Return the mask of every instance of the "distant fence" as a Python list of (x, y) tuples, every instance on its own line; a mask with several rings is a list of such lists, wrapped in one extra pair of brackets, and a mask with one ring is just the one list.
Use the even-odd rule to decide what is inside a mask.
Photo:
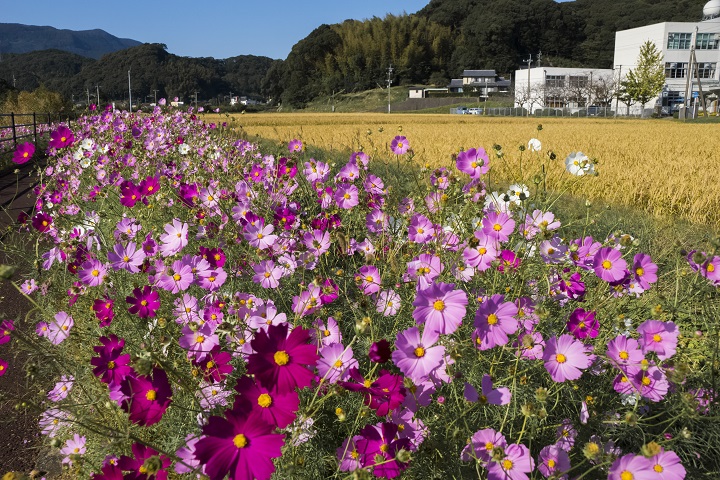
[[(585, 108), (573, 108), (557, 109), (553, 108), (537, 109), (528, 115), (527, 109), (518, 107), (480, 108), (468, 108), (462, 107), (449, 109), (449, 114), (461, 114), (495, 116), (536, 117), (549, 117), (592, 118), (615, 117), (617, 116), (625, 118), (642, 116), (640, 114), (632, 115), (627, 115), (624, 109), (616, 114), (615, 110), (610, 107), (598, 107), (593, 106)], [(649, 117), (652, 112), (651, 110), (647, 115)]]
[(54, 119), (60, 122), (60, 115), (47, 113), (14, 113), (0, 114), (0, 152), (14, 150), (20, 140), (32, 137), (36, 145), (38, 141), (38, 136), (43, 134), (48, 131)]

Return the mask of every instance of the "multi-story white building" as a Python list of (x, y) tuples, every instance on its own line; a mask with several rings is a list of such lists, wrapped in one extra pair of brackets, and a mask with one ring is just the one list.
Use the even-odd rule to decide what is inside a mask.
[(533, 112), (547, 108), (568, 110), (571, 114), (592, 106), (606, 107), (612, 97), (613, 69), (570, 68), (552, 67), (537, 67), (532, 69), (517, 70), (514, 75), (514, 93), (516, 106)]
[[(720, 0), (712, 0), (704, 6), (702, 21), (696, 22), (664, 22), (616, 32), (614, 59), (615, 79), (625, 79), (628, 72), (636, 67), (641, 45), (647, 41), (652, 41), (663, 54), (664, 60), (666, 83), (661, 95), (645, 105), (645, 109), (652, 109), (660, 105), (665, 113), (670, 113), (691, 98), (685, 99), (686, 85), (689, 77), (688, 97), (698, 98), (700, 82), (705, 95), (710, 90), (716, 90), (720, 84), (720, 18)], [(698, 69), (690, 66), (691, 52), (694, 48)], [(643, 106), (634, 105), (631, 113), (640, 113)], [(623, 113), (627, 110), (620, 104), (619, 113)]]

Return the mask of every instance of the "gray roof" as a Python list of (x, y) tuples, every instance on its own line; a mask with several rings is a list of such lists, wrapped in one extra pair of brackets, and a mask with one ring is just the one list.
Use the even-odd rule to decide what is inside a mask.
[(449, 85), (448, 86), (449, 88), (462, 87), (463, 85), (463, 79), (451, 79), (451, 81)]
[(495, 70), (464, 70), (462, 76), (465, 77), (495, 77), (496, 75)]

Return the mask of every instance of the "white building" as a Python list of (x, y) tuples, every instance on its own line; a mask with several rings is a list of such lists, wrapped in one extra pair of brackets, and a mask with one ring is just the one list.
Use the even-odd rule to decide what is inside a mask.
[[(703, 9), (703, 20), (698, 22), (664, 22), (616, 32), (614, 60), (616, 78), (625, 79), (628, 72), (636, 66), (641, 45), (647, 41), (652, 41), (662, 53), (664, 57), (666, 83), (661, 95), (644, 106), (649, 111), (660, 105), (665, 113), (670, 113), (685, 102), (686, 83), (690, 77), (688, 96), (696, 98), (699, 94), (699, 81), (706, 96), (709, 90), (717, 90), (720, 83), (718, 65), (720, 61), (720, 0), (710, 0)], [(694, 47), (700, 81), (694, 67), (690, 65), (691, 51)], [(642, 106), (634, 105), (630, 113), (637, 114), (641, 113)], [(620, 104), (618, 113), (625, 113), (626, 107)]]
[(518, 70), (514, 74), (515, 106), (532, 112), (549, 108), (554, 109), (564, 109), (572, 114), (591, 106), (607, 107), (610, 100), (613, 81), (613, 69), (607, 69), (545, 67), (538, 67), (530, 69)]

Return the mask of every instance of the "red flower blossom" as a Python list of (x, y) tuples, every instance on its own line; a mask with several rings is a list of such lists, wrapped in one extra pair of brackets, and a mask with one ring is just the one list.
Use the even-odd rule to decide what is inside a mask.
[(154, 368), (151, 376), (128, 376), (122, 381), (120, 390), (126, 398), (123, 401), (121, 406), (124, 411), (128, 413), (131, 421), (142, 426), (148, 426), (159, 422), (171, 402), (172, 390), (166, 374), (162, 369)]

